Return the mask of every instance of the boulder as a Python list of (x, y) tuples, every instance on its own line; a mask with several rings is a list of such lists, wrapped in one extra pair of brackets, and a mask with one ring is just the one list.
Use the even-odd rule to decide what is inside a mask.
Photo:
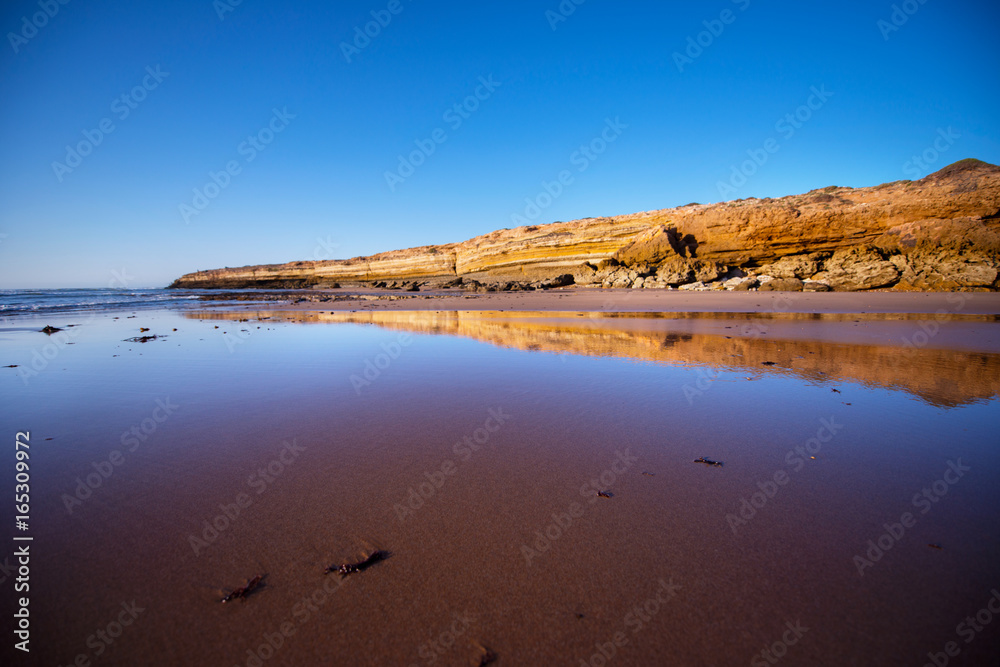
[(647, 264), (638, 264), (630, 267), (630, 269), (636, 273), (638, 277), (647, 277), (655, 275), (657, 269)]
[(756, 278), (750, 277), (734, 277), (727, 280), (723, 283), (726, 290), (746, 291), (758, 284)]
[(465, 290), (474, 292), (478, 292), (482, 285), (479, 281), (472, 279), (464, 279), (462, 286)]
[(667, 284), (661, 281), (655, 276), (644, 277), (643, 288), (645, 289), (667, 289), (669, 288)]
[(718, 264), (714, 262), (706, 262), (696, 261), (692, 263), (695, 271), (695, 276), (696, 280), (704, 283), (714, 281), (727, 274), (729, 270), (728, 266)]
[(784, 257), (771, 264), (761, 267), (760, 271), (778, 278), (799, 279), (809, 278), (821, 270), (823, 260), (830, 257), (830, 253), (812, 253), (810, 254), (802, 254)]
[(618, 274), (612, 282), (610, 286), (617, 289), (630, 288), (637, 276), (630, 274), (630, 272), (623, 272)]
[[(551, 289), (569, 286), (574, 284), (574, 276), (570, 274), (565, 274), (542, 282), (537, 286), (541, 289)], [(520, 285), (518, 285), (518, 289), (520, 289)]]
[(796, 278), (776, 278), (763, 284), (759, 287), (759, 291), (803, 291), (803, 281)]
[[(677, 256), (669, 259), (657, 267), (655, 274), (659, 280), (669, 285), (679, 285), (691, 282), (699, 282), (708, 283), (727, 276), (729, 267), (712, 262), (705, 262)], [(652, 269), (644, 266), (637, 266), (638, 275), (648, 276), (652, 273)]]
[(814, 280), (825, 282), (838, 291), (854, 291), (889, 287), (898, 282), (901, 274), (899, 269), (891, 262), (887, 260), (878, 249), (871, 246), (858, 246), (836, 251), (831, 258), (824, 263), (824, 271), (813, 276)]
[(684, 258), (676, 257), (665, 262), (659, 266), (656, 272), (656, 276), (659, 281), (671, 286), (677, 286), (689, 283), (695, 280), (695, 272), (688, 262)]
[(595, 282), (600, 282), (597, 278), (597, 268), (593, 265), (588, 263), (584, 263), (574, 268), (572, 275), (574, 279), (574, 284), (583, 285), (591, 284)]

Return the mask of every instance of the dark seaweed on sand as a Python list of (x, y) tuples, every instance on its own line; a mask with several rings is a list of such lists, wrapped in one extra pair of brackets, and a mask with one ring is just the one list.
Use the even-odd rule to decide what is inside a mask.
[(262, 584), (263, 580), (266, 575), (257, 575), (247, 581), (245, 585), (232, 591), (221, 599), (222, 604), (238, 599), (244, 600), (255, 590)]
[(487, 647), (482, 647), (482, 653), (477, 664), (480, 667), (485, 667), (495, 662), (498, 658), (497, 654)]
[(390, 556), (389, 552), (381, 550), (377, 550), (361, 561), (353, 563), (348, 563), (328, 566), (324, 572), (326, 574), (335, 572), (340, 574), (342, 578), (355, 573), (361, 572), (378, 563), (386, 559)]
[(723, 462), (715, 461), (711, 459), (704, 457), (697, 458), (693, 461), (697, 463), (703, 463), (715, 467), (721, 467), (724, 465)]

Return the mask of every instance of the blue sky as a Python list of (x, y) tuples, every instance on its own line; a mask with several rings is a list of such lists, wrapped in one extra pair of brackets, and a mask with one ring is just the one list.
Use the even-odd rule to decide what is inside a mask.
[(17, 1), (3, 3), (0, 52), (0, 288), (98, 286), (162, 286), (188, 271), (226, 266), (349, 257), (402, 247), (459, 241), (499, 228), (740, 198), (793, 194), (829, 185), (863, 186), (922, 176), (968, 156), (1000, 164), (998, 2), (929, 1), (820, 3), (743, 1), (610, 3), (605, 0), (530, 2), (481, 3), (408, 0), (266, 2), (262, 0), (177, 0), (166, 2)]

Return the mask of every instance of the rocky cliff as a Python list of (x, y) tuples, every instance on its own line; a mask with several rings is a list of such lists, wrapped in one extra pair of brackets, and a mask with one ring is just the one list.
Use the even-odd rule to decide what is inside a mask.
[(1000, 290), (1000, 167), (975, 160), (963, 160), (918, 181), (901, 181), (860, 189), (833, 186), (779, 199), (749, 199), (709, 205), (692, 204), (684, 207), (606, 218), (589, 219), (501, 230), (460, 243), (400, 250), (346, 260), (307, 262), (205, 271), (182, 276), (171, 287), (200, 288), (329, 286), (336, 284), (366, 284), (417, 289), (422, 285), (462, 284), (480, 290), (515, 289), (576, 284), (620, 288), (810, 290), (820, 291), (889, 288), (912, 290)]

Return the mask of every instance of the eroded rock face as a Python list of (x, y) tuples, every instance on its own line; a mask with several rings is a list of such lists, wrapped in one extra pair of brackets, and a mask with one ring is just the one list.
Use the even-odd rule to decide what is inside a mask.
[(571, 274), (574, 279), (574, 283), (580, 285), (590, 285), (597, 281), (597, 271), (595, 266), (588, 263), (584, 263), (575, 268)]
[(781, 199), (752, 199), (709, 205), (699, 205), (607, 218), (594, 218), (498, 231), (460, 243), (401, 250), (355, 259), (222, 269), (188, 274), (174, 283), (174, 287), (302, 287), (382, 281), (448, 281), (460, 277), (486, 284), (514, 282), (533, 286), (569, 274), (579, 286), (632, 287), (641, 279), (643, 288), (669, 288), (697, 282), (720, 287), (740, 267), (751, 277), (767, 275), (780, 280), (816, 281), (840, 290), (887, 288), (918, 290), (1000, 289), (1000, 167), (966, 159), (919, 181), (901, 181), (868, 188), (831, 187)]
[(616, 252), (614, 258), (625, 264), (636, 264), (640, 263), (657, 264), (675, 257), (684, 257), (686, 248), (679, 240), (675, 229), (661, 225), (657, 225), (639, 235), (630, 243)]
[(940, 291), (968, 288), (976, 288), (987, 289), (996, 284), (1000, 273), (1000, 262), (984, 253), (964, 253), (952, 251), (941, 254), (928, 252), (896, 255), (890, 258), (895, 267), (900, 271), (901, 277), (897, 287), (902, 289)]

